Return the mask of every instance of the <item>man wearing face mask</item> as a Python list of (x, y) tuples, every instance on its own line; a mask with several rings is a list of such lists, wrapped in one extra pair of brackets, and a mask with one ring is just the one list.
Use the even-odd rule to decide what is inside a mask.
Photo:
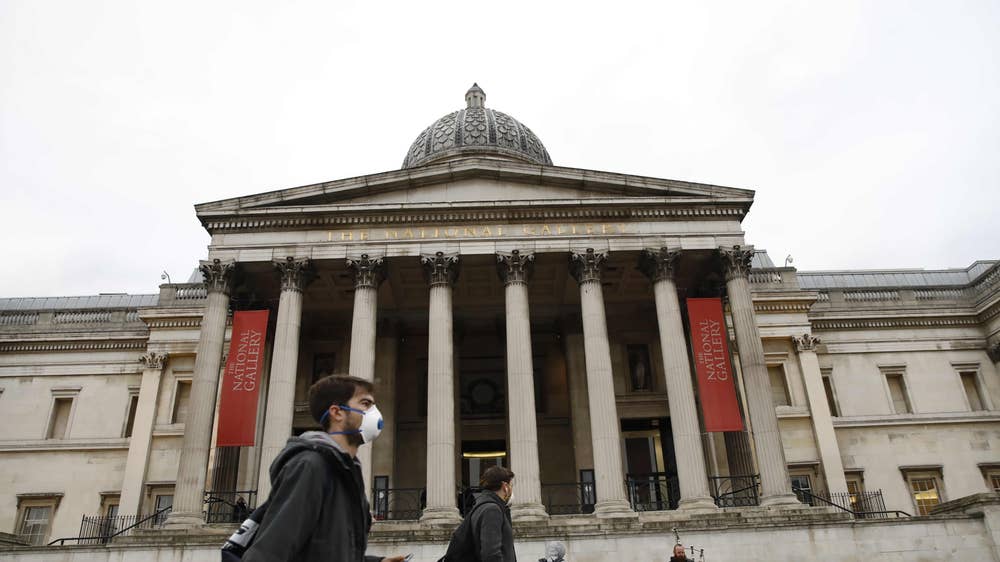
[(251, 544), (243, 556), (243, 560), (254, 562), (300, 561), (347, 562), (403, 562), (404, 556), (384, 558), (365, 555), (371, 519), (357, 452), (359, 447), (374, 440), (381, 432), (383, 421), (372, 395), (373, 387), (369, 381), (355, 377), (336, 375), (318, 380), (309, 390), (309, 411), (325, 431), (308, 431), (297, 437), (292, 437), (270, 467), (271, 490), (266, 511)]
[(516, 562), (509, 505), (513, 496), (513, 483), (514, 473), (506, 468), (495, 466), (489, 468), (483, 473), (480, 484), (485, 489), (477, 498), (470, 517), (470, 524), (476, 552), (480, 562)]

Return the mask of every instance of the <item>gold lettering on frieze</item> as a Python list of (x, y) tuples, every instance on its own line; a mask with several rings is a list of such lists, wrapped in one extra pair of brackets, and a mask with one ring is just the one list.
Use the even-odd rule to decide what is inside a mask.
[(362, 229), (335, 231), (327, 231), (327, 242), (351, 242), (375, 240), (379, 241), (452, 239), (494, 239), (516, 237), (550, 237), (588, 235), (618, 235), (627, 233), (627, 225), (623, 223), (583, 223), (579, 224), (553, 223), (533, 223), (514, 225), (482, 225), (421, 227), (407, 226), (402, 228)]

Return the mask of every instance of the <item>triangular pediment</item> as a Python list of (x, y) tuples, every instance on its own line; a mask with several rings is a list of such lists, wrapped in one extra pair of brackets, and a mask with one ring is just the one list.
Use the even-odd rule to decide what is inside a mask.
[(745, 202), (748, 208), (754, 193), (749, 190), (581, 169), (533, 165), (474, 158), (460, 161), (338, 180), (201, 204), (195, 207), (201, 218), (260, 213), (268, 210), (305, 212), (393, 205), (416, 209), (427, 206), (493, 203), (527, 204), (607, 200), (663, 201), (671, 199), (726, 203)]

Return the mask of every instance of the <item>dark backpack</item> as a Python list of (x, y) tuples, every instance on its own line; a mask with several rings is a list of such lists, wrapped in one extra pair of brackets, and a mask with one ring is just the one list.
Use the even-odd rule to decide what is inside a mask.
[(471, 520), (473, 515), (477, 509), (486, 504), (485, 502), (476, 504), (466, 515), (464, 519), (453, 532), (445, 555), (436, 562), (462, 562), (479, 561), (479, 556), (475, 544)]
[(240, 561), (252, 542), (267, 510), (268, 502), (266, 502), (252, 511), (247, 519), (242, 522), (240, 526), (226, 541), (221, 550), (221, 558), (222, 562), (236, 562)]

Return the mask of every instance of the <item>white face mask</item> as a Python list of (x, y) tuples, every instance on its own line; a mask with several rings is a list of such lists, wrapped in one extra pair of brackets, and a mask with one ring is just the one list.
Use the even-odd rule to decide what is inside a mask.
[(360, 434), (364, 444), (372, 443), (380, 434), (384, 425), (384, 420), (382, 414), (374, 404), (367, 410), (359, 410), (342, 404), (338, 407), (346, 411), (361, 414), (363, 418), (360, 428), (357, 430), (350, 431), (330, 432), (331, 435), (336, 434)]

